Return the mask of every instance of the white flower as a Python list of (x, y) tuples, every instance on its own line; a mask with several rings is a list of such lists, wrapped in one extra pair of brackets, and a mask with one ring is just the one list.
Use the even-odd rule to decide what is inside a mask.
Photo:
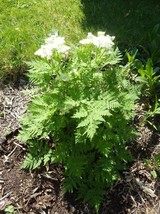
[(101, 36), (105, 36), (105, 32), (99, 31), (97, 33), (98, 37)]
[(89, 44), (93, 44), (98, 47), (102, 48), (106, 48), (109, 49), (113, 47), (114, 43), (113, 41), (115, 37), (112, 36), (112, 37), (108, 35), (105, 36), (105, 32), (100, 31), (96, 34), (98, 35), (97, 37), (92, 34), (93, 33), (88, 33), (87, 38), (85, 39), (80, 40), (80, 44), (84, 44), (82, 45)]
[(57, 47), (57, 51), (60, 53), (67, 53), (70, 49), (70, 47), (66, 45), (62, 45)]
[(96, 37), (90, 32), (88, 32), (87, 38), (90, 39), (92, 39)]
[(53, 41), (57, 36), (58, 38), (58, 33), (56, 31), (56, 33), (45, 39), (45, 43), (49, 43), (53, 42)]
[(35, 52), (35, 55), (42, 56), (40, 57), (50, 59), (52, 55), (53, 50), (57, 50), (58, 53), (68, 53), (68, 52), (70, 48), (69, 46), (65, 45), (65, 41), (64, 37), (59, 37), (57, 33), (53, 35), (52, 35), (49, 37), (45, 39), (45, 44), (41, 46), (41, 48)]
[(79, 43), (84, 45), (87, 44), (92, 44), (96, 37), (91, 33), (89, 32), (86, 39), (83, 39), (79, 41)]
[(97, 47), (108, 48), (108, 49), (112, 48), (112, 47), (114, 44), (113, 40), (112, 42), (112, 37), (111, 37), (108, 35), (104, 36), (98, 36), (96, 39), (95, 44)]
[(92, 43), (91, 42), (90, 39), (83, 39), (78, 42), (83, 45), (88, 44)]
[(73, 72), (75, 75), (78, 75), (78, 70), (75, 68), (74, 67)]
[(33, 54), (40, 56), (40, 57), (50, 59), (52, 55), (52, 50), (50, 46), (46, 45), (42, 45), (40, 49), (39, 49)]
[(52, 36), (46, 39), (45, 42), (47, 44), (51, 44), (55, 46), (55, 47), (59, 47), (57, 46), (61, 45), (65, 44), (65, 40), (64, 37), (60, 37), (53, 35)]

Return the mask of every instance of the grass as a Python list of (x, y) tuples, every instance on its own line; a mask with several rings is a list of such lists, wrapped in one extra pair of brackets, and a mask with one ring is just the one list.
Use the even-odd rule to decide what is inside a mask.
[(53, 29), (57, 29), (61, 34), (66, 37), (67, 41), (73, 43), (77, 42), (80, 38), (84, 37), (88, 31), (95, 32), (99, 30), (106, 31), (107, 34), (114, 35), (116, 36), (118, 45), (125, 47), (133, 47), (139, 44), (146, 45), (149, 41), (149, 34), (155, 25), (160, 23), (160, 4), (158, 0), (153, 1), (149, 0), (142, 1), (136, 0), (135, 1), (129, 0), (66, 0), (49, 0), (45, 1), (41, 0), (1, 0), (0, 7), (0, 77), (3, 78), (9, 73), (14, 75), (22, 72), (26, 69), (24, 61), (32, 59), (34, 57), (34, 53), (47, 36), (51, 33)]
[(120, 43), (123, 43), (128, 46), (128, 45), (133, 46), (143, 42), (147, 34), (152, 30), (155, 25), (160, 23), (160, 15), (159, 17), (160, 9), (160, 2), (157, 0), (154, 1), (150, 0), (140, 0), (142, 1), (136, 0), (100, 0), (82, 0), (84, 8), (84, 12), (86, 17), (86, 22), (83, 29), (91, 29), (91, 31), (96, 31), (100, 29), (112, 35), (115, 35)]
[(34, 57), (34, 53), (47, 36), (51, 33), (53, 29), (58, 29), (62, 35), (66, 36), (68, 40), (73, 42), (77, 40), (82, 33), (81, 25), (80, 23), (84, 16), (81, 9), (81, 4), (79, 0), (70, 0), (64, 1), (54, 0), (45, 1), (41, 0), (37, 1), (33, 0), (1, 0), (0, 7), (1, 14), (0, 15), (0, 78), (4, 77), (8, 72), (14, 76), (17, 72), (19, 73), (25, 69), (24, 64), (24, 60), (29, 60)]

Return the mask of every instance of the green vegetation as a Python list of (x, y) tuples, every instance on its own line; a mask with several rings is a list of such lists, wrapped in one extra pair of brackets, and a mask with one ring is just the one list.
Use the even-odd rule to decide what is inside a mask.
[(92, 0), (94, 1), (86, 0), (82, 0), (84, 12), (86, 17), (85, 29), (91, 29), (92, 32), (99, 30), (106, 31), (110, 35), (115, 35), (119, 42), (130, 47), (131, 46), (135, 46), (141, 43), (147, 45), (148, 41), (148, 34), (150, 34), (154, 27), (156, 25), (160, 23), (160, 19), (159, 15), (160, 9), (160, 5), (158, 0), (153, 1), (151, 0), (141, 1), (137, 0), (131, 1), (133, 0)]
[(34, 53), (40, 45), (46, 36), (50, 34), (54, 29), (58, 29), (61, 33), (67, 37), (68, 41), (73, 42), (77, 40), (79, 36), (83, 33), (81, 29), (81, 23), (84, 16), (81, 9), (81, 4), (79, 0), (72, 0), (62, 1), (56, 0), (52, 1), (34, 0), (1, 0), (0, 3), (0, 63), (0, 78), (4, 77), (8, 73), (13, 74), (14, 77), (16, 77), (16, 73), (21, 73), (25, 71), (26, 67), (23, 61), (29, 60), (34, 57)]
[(6, 214), (17, 214), (17, 213), (14, 208), (13, 205), (9, 205), (4, 209), (6, 210), (4, 210)]
[(153, 177), (153, 178), (157, 178), (159, 176), (160, 164), (160, 153), (155, 155), (154, 156), (152, 159), (153, 160), (146, 159), (145, 162), (147, 166), (148, 166), (151, 171), (151, 173)]
[[(160, 21), (160, 15), (159, 17), (160, 8), (159, 1), (154, 1), (150, 0), (144, 1), (130, 1), (118, 0), (114, 1), (108, 0), (92, 0), (94, 1), (86, 0), (69, 0), (65, 1), (53, 0), (48, 1), (38, 0), (40, 1), (32, 0), (1, 0), (0, 5), (0, 78), (4, 77), (9, 73), (16, 77), (15, 73), (19, 74), (27, 70), (24, 61), (32, 59), (35, 51), (46, 37), (47, 36), (56, 29), (70, 42), (74, 43), (88, 32), (96, 32), (99, 30), (105, 31), (108, 35), (115, 35), (118, 43), (122, 46), (128, 47), (141, 45), (147, 54), (149, 48), (153, 49), (155, 42), (159, 44), (159, 37), (153, 36), (160, 30), (157, 28), (153, 29)], [(152, 39), (152, 44), (148, 45), (148, 44)], [(156, 45), (156, 53), (158, 50)]]
[[(68, 56), (57, 52), (63, 48), (58, 46), (53, 53), (53, 57), (46, 61), (46, 59), (38, 59), (29, 63), (30, 68), (29, 72), (29, 76), (32, 82), (36, 83), (37, 87), (34, 97), (28, 108), (28, 112), (22, 119), (22, 129), (20, 132), (19, 139), (25, 142), (30, 141), (30, 151), (22, 167), (33, 169), (47, 162), (56, 163), (62, 163), (65, 169), (65, 175), (64, 186), (66, 191), (78, 190), (78, 197), (83, 199), (93, 206), (98, 209), (102, 200), (105, 188), (110, 186), (118, 178), (120, 170), (124, 169), (126, 163), (131, 159), (128, 151), (126, 142), (135, 135), (134, 131), (130, 123), (134, 116), (134, 111), (136, 107), (134, 103), (138, 96), (139, 87), (131, 84), (127, 77), (130, 69), (129, 64), (121, 65), (121, 56), (119, 50), (113, 47), (112, 37), (108, 37), (102, 36), (96, 37), (89, 35), (87, 39), (80, 42), (85, 44), (90, 38), (94, 45), (88, 44), (71, 48)], [(54, 149), (49, 149), (46, 145), (46, 138), (52, 143)], [(56, 44), (62, 38), (53, 36), (52, 38)], [(47, 49), (50, 45), (47, 43)]]
[[(119, 171), (124, 169), (130, 158), (127, 143), (135, 134), (132, 124), (137, 101), (144, 106), (143, 126), (147, 122), (159, 131), (159, 121), (157, 124), (156, 116), (160, 114), (160, 52), (159, 48), (160, 42), (160, 6), (159, 1), (148, 0), (144, 1), (104, 0), (61, 0), (38, 1), (34, 0), (1, 0), (0, 7), (0, 78), (5, 79), (9, 73), (16, 79), (18, 75), (25, 72), (29, 68), (28, 77), (37, 86), (33, 93), (33, 98), (28, 108), (28, 112), (21, 120), (22, 129), (19, 136), (21, 140), (28, 142), (29, 152), (21, 168), (35, 169), (45, 163), (62, 163), (65, 170), (64, 174), (65, 178), (64, 185), (66, 191), (77, 191), (78, 195), (97, 209), (103, 198), (104, 190), (112, 185), (114, 181), (118, 179)], [(43, 59), (36, 58), (34, 54), (47, 37), (52, 35), (57, 31), (66, 38), (67, 43), (71, 48), (67, 54), (62, 51), (54, 50), (53, 55)], [(89, 44), (83, 46), (75, 44), (88, 32), (96, 32), (101, 30), (116, 37), (116, 43), (122, 51), (115, 47), (99, 47)], [(160, 167), (159, 154), (153, 159), (146, 162), (151, 169), (154, 179), (157, 175), (156, 171)], [(121, 53), (126, 53), (128, 60), (127, 64)], [(69, 47), (62, 44), (63, 50)], [(41, 55), (42, 49), (40, 49), (37, 55)], [(113, 38), (109, 37), (111, 45)]]
[[(156, 130), (160, 128), (159, 124), (155, 124), (156, 120), (155, 119), (159, 114), (160, 116), (160, 99), (159, 95), (160, 89), (159, 91), (160, 81), (160, 76), (159, 71), (160, 73), (160, 69), (158, 66), (154, 66), (151, 58), (148, 58), (146, 62), (144, 57), (142, 61), (138, 59), (137, 60), (138, 50), (134, 49), (130, 52), (132, 53), (126, 52), (126, 55), (131, 66), (131, 73), (132, 79), (137, 85), (137, 83), (141, 84), (141, 98), (139, 102), (144, 106), (144, 116), (142, 122), (141, 120), (141, 125), (146, 123), (146, 122), (152, 126)], [(158, 56), (157, 54), (154, 56)]]

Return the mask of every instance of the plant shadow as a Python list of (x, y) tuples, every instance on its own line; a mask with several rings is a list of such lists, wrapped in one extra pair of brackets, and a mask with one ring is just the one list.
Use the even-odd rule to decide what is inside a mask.
[(154, 1), (150, 0), (141, 0), (143, 1), (135, 0), (136, 1), (128, 0), (81, 0), (82, 5), (85, 16), (85, 20), (83, 23), (83, 27), (85, 31), (90, 31), (95, 33), (97, 31), (105, 31), (107, 34), (116, 36), (118, 43), (124, 46), (134, 46), (141, 43), (147, 43), (146, 36), (154, 27), (156, 25), (160, 23), (160, 15), (159, 17), (160, 9), (160, 2), (157, 0)]

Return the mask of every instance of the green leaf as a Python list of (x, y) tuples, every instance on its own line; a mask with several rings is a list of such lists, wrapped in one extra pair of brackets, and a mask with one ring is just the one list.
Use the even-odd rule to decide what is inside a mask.
[(4, 211), (8, 213), (15, 214), (14, 207), (13, 205), (8, 205), (5, 209)]
[(151, 173), (154, 179), (158, 178), (157, 177), (157, 174), (155, 170), (152, 170)]
[(148, 59), (146, 65), (146, 75), (150, 78), (152, 78), (153, 72), (153, 64), (151, 59)]
[(45, 166), (51, 159), (53, 155), (52, 152), (51, 148), (47, 153), (47, 154), (44, 155), (43, 160)]
[(148, 84), (148, 83), (147, 79), (143, 76), (139, 77), (141, 76), (137, 77), (136, 76), (136, 81), (140, 82), (141, 83)]

